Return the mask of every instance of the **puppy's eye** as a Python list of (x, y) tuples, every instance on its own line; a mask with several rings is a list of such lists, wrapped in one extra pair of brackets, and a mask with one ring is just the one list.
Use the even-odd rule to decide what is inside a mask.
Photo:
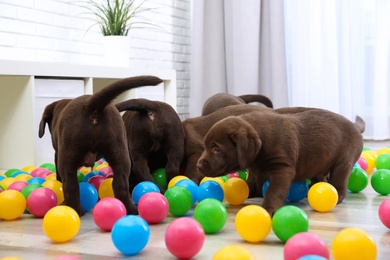
[(212, 152), (215, 154), (220, 154), (221, 152), (220, 148), (214, 145), (213, 147), (212, 145)]

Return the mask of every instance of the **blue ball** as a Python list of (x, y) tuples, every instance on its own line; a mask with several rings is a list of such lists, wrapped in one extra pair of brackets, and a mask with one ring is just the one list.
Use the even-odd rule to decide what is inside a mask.
[(180, 186), (185, 188), (191, 193), (192, 199), (192, 205), (194, 205), (197, 201), (197, 197), (198, 185), (193, 181), (189, 179), (184, 179), (179, 181), (174, 185), (176, 186)]
[(197, 190), (197, 198), (198, 202), (200, 202), (205, 199), (209, 198), (213, 198), (218, 200), (222, 202), (224, 198), (224, 193), (223, 189), (220, 185), (220, 184), (212, 180), (207, 180), (200, 184)]
[(309, 187), (306, 181), (303, 181), (299, 182), (293, 182), (291, 186), (290, 187), (287, 199), (288, 200), (292, 202), (298, 202), (305, 198), (307, 198), (306, 197), (308, 193)]
[(139, 183), (133, 188), (132, 195), (133, 202), (137, 205), (141, 197), (145, 194), (149, 192), (160, 192), (160, 190), (158, 186), (154, 183), (150, 181), (144, 181)]
[(98, 201), (98, 192), (94, 186), (89, 183), (85, 182), (81, 182), (80, 184), (79, 182), (80, 194), (80, 201), (81, 205), (85, 212), (87, 212), (93, 208), (95, 208), (94, 207)]
[(305, 255), (307, 256), (303, 256), (297, 259), (298, 260), (327, 260), (327, 258), (321, 256), (315, 255)]
[(46, 179), (39, 177), (32, 177), (34, 178), (29, 178), (31, 179), (27, 180), (28, 184), (38, 184), (42, 185), (46, 180)]
[(115, 247), (126, 256), (134, 255), (140, 252), (147, 244), (149, 240), (150, 236), (150, 230), (149, 226), (145, 220), (138, 216), (134, 215), (128, 215), (123, 217), (116, 221), (112, 228), (111, 235), (112, 241)]
[(88, 173), (83, 177), (82, 182), (88, 182), (90, 178), (91, 179), (92, 177), (99, 176), (104, 176), (104, 174), (102, 172), (98, 171), (92, 171)]

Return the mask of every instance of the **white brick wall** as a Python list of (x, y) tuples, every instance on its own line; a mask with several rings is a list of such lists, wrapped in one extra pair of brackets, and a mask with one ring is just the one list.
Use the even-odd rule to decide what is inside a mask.
[[(103, 59), (102, 38), (98, 26), (90, 27), (95, 23), (92, 19), (84, 14), (85, 10), (76, 5), (79, 0), (0, 0), (0, 59), (61, 62), (84, 64), (101, 64)], [(132, 67), (167, 69), (175, 69), (177, 73), (177, 110), (182, 119), (188, 117), (189, 79), (191, 15), (191, 0), (147, 0), (146, 5), (155, 8), (145, 15), (151, 22), (160, 25), (164, 30), (137, 29), (130, 32), (131, 42), (130, 62)]]

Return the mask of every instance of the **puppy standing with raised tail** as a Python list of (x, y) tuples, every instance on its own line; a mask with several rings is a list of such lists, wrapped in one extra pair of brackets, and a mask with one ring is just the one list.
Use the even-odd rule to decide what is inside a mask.
[(51, 134), (53, 147), (55, 151), (55, 160), (57, 179), (62, 181), (65, 200), (65, 204), (76, 210), (81, 217), (84, 213), (80, 203), (79, 185), (77, 179), (77, 169), (81, 166), (92, 167), (98, 158), (104, 157), (112, 168), (114, 173), (113, 184), (114, 196), (124, 203), (128, 214), (137, 214), (137, 208), (131, 200), (129, 192), (129, 177), (131, 165), (127, 144), (125, 127), (119, 112), (111, 101), (123, 92), (133, 88), (156, 85), (163, 81), (159, 78), (151, 76), (139, 76), (120, 80), (106, 87), (93, 95), (85, 95), (72, 99), (65, 99), (54, 102), (47, 106), (43, 113), (39, 128), (39, 138), (45, 134), (45, 127), (47, 123)]
[(302, 181), (306, 179), (326, 180), (336, 188), (338, 193), (338, 203), (342, 202), (346, 195), (348, 179), (353, 166), (360, 156), (363, 145), (362, 133), (365, 128), (365, 123), (360, 117), (356, 117), (356, 122), (352, 123), (342, 116), (332, 112), (320, 109), (302, 109), (302, 112), (291, 114), (282, 114), (270, 112), (254, 112), (238, 116), (231, 116), (218, 122), (209, 130), (204, 139), (204, 150), (198, 161), (197, 166), (199, 172), (207, 176), (219, 176), (228, 172), (232, 172), (242, 169), (249, 169), (250, 174), (256, 179), (257, 190), (261, 188), (266, 179), (270, 179), (270, 183), (262, 205), (271, 215), (284, 204), (290, 186), (293, 181)]

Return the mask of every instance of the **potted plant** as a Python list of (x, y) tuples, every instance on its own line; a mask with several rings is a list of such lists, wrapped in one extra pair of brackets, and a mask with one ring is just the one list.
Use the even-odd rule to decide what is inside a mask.
[(103, 46), (105, 51), (106, 65), (123, 66), (128, 66), (130, 44), (128, 35), (131, 29), (140, 28), (147, 26), (156, 26), (144, 19), (140, 14), (151, 9), (151, 8), (143, 8), (145, 1), (127, 0), (85, 0), (83, 7), (86, 8), (88, 13), (94, 16), (96, 23), (91, 26), (99, 25), (103, 38)]

